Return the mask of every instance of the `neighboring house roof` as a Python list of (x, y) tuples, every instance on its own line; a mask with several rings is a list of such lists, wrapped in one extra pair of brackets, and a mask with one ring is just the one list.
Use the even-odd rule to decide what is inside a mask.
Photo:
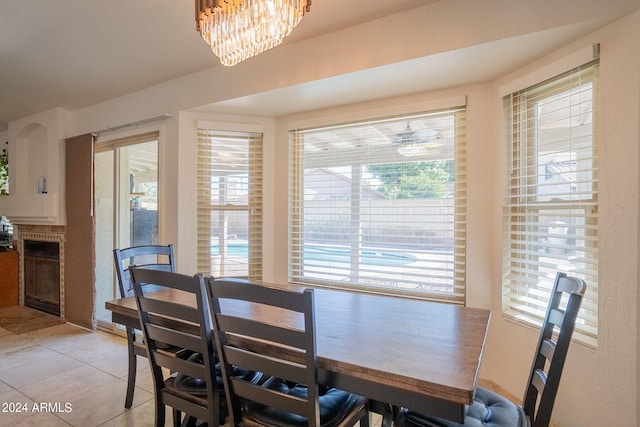
[(577, 163), (574, 159), (573, 161), (551, 162), (545, 165), (545, 173), (558, 176), (563, 180), (570, 183), (576, 183), (576, 171)]

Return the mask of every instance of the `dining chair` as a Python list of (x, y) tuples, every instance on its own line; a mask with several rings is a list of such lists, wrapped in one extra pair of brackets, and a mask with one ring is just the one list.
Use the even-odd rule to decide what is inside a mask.
[[(487, 426), (492, 427), (547, 427), (550, 423), (552, 411), (577, 316), (587, 286), (583, 280), (568, 276), (564, 273), (558, 272), (555, 279), (526, 388), (522, 406), (515, 404), (503, 396), (484, 388), (477, 388), (473, 404), (468, 407), (464, 423), (465, 427)], [(454, 427), (460, 424), (403, 409), (396, 420), (395, 425), (399, 427)]]
[[(119, 290), (121, 298), (134, 296), (133, 288), (128, 269), (129, 266), (136, 265), (141, 268), (169, 271), (175, 271), (175, 265), (173, 245), (150, 245), (136, 246), (123, 249), (114, 249), (113, 254)], [(125, 408), (130, 408), (132, 404), (135, 387), (135, 383), (137, 370), (137, 356), (147, 356), (145, 346), (135, 328), (126, 327), (126, 332), (128, 352), (128, 367), (127, 388), (125, 400)]]
[[(318, 385), (313, 291), (308, 289), (301, 292), (271, 288), (240, 279), (211, 279), (207, 279), (214, 324), (214, 336), (221, 365), (231, 426), (245, 426), (328, 427), (351, 426), (360, 421), (360, 427), (368, 427), (371, 421), (366, 398), (335, 388)], [(250, 383), (233, 375), (233, 368), (239, 366), (248, 370), (263, 372), (268, 379), (259, 384)], [(258, 347), (242, 345), (247, 342), (259, 343)]]
[[(174, 426), (183, 425), (194, 425), (196, 420), (201, 420), (209, 426), (216, 427), (222, 423), (226, 414), (226, 403), (221, 399), (222, 383), (217, 381), (216, 370), (216, 358), (211, 331), (211, 317), (204, 278), (201, 274), (190, 276), (168, 271), (143, 269), (133, 266), (130, 270), (141, 325), (148, 354), (154, 386), (155, 404), (155, 427), (165, 427), (166, 406), (172, 407)], [(191, 295), (191, 302), (168, 301), (155, 297), (148, 284), (183, 292), (186, 296)], [(185, 358), (169, 355), (158, 347), (158, 343), (168, 344), (184, 349), (190, 356)], [(186, 387), (178, 385), (180, 378), (188, 378)], [(194, 298), (197, 303), (195, 307), (192, 303)]]

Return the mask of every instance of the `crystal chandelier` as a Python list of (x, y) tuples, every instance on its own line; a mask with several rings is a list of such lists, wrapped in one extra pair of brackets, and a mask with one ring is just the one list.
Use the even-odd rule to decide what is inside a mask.
[(311, 0), (195, 0), (196, 27), (213, 51), (220, 59), (223, 65), (232, 66), (248, 58), (279, 45), (300, 21), (305, 13), (310, 11)]

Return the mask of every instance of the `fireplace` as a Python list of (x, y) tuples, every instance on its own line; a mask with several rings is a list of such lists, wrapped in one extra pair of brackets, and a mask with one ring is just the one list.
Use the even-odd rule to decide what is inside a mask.
[(27, 240), (24, 241), (23, 263), (24, 267), (24, 305), (33, 308), (52, 314), (59, 316), (60, 312), (60, 246), (58, 242)]
[(18, 250), (20, 254), (20, 304), (52, 314), (65, 319), (64, 300), (64, 261), (65, 235), (63, 226), (27, 225), (20, 224), (18, 228)]

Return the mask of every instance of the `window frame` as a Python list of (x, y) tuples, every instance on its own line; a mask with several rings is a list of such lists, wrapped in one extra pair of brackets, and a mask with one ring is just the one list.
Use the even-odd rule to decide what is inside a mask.
[[(263, 193), (263, 157), (264, 143), (262, 131), (257, 129), (241, 130), (225, 130), (224, 126), (198, 125), (197, 132), (198, 165), (197, 170), (197, 226), (198, 232), (197, 241), (197, 270), (205, 275), (209, 274), (247, 278), (251, 280), (262, 280), (262, 245), (263, 207), (262, 203)], [(222, 166), (213, 166), (224, 164), (223, 160), (213, 161), (213, 153), (223, 147), (215, 146), (214, 138), (241, 141), (246, 141), (246, 158), (239, 158), (238, 162), (246, 162), (246, 179), (246, 203), (223, 203), (212, 199), (211, 187), (205, 187), (205, 180), (211, 185), (214, 178), (221, 175), (215, 175), (216, 172), (221, 173)], [(212, 253), (211, 239), (212, 231), (211, 219), (216, 215), (232, 215), (236, 213), (247, 213), (247, 231), (247, 275), (233, 274), (233, 267), (225, 265), (225, 253), (216, 254)], [(220, 270), (213, 271), (211, 258), (217, 254), (220, 258)], [(220, 235), (219, 242), (225, 247), (229, 237)], [(208, 236), (201, 231), (208, 229)]]
[[(505, 318), (530, 325), (541, 326), (555, 272), (544, 272), (553, 268), (584, 279), (587, 283), (587, 290), (576, 324), (574, 339), (588, 346), (596, 347), (598, 338), (598, 135), (598, 77), (599, 61), (596, 59), (552, 78), (504, 97), (506, 164), (505, 170), (503, 215), (504, 224), (502, 312)], [(561, 171), (560, 164), (551, 162), (555, 169), (540, 163), (541, 125), (536, 114), (541, 101), (547, 101), (563, 93), (582, 93), (582, 87), (590, 91), (590, 144), (577, 129), (566, 139), (559, 139), (553, 144), (546, 143), (546, 153), (564, 154), (569, 159), (564, 166), (565, 171)], [(584, 101), (574, 102), (571, 97), (569, 106), (558, 111), (567, 111), (571, 130), (576, 126), (570, 121), (580, 117), (584, 112), (573, 113)], [(542, 255), (546, 252), (564, 251), (568, 254), (582, 254), (583, 256), (566, 256), (566, 262), (551, 254)], [(557, 183), (542, 183), (548, 179), (547, 172), (552, 179), (569, 181), (567, 176), (571, 175), (572, 185)], [(544, 218), (558, 218), (545, 226)], [(570, 218), (569, 223), (560, 221), (561, 218)], [(541, 192), (544, 185), (548, 194)], [(551, 193), (555, 188), (558, 195)]]
[[(384, 294), (460, 304), (466, 303), (466, 128), (466, 99), (462, 105), (424, 110), (414, 110), (405, 114), (382, 117), (376, 117), (348, 122), (329, 123), (318, 126), (310, 126), (290, 129), (289, 186), (289, 240), (288, 278), (291, 283), (361, 292)], [(320, 132), (327, 129), (342, 129), (352, 126), (363, 126), (388, 121), (398, 121), (406, 123), (418, 116), (444, 114), (450, 114), (455, 116), (452, 133), (455, 140), (453, 155), (457, 169), (454, 187), (453, 207), (450, 213), (453, 239), (450, 274), (453, 285), (453, 292), (421, 291), (413, 291), (405, 289), (396, 289), (383, 285), (367, 283), (365, 277), (363, 282), (353, 283), (304, 277), (304, 221), (300, 218), (304, 217), (305, 192), (303, 180), (304, 172), (304, 134), (311, 132)], [(342, 160), (347, 162), (350, 167), (360, 167), (359, 171), (351, 171), (354, 183), (367, 162), (361, 160), (353, 149)], [(363, 262), (362, 258), (351, 255), (350, 265), (360, 266)], [(359, 215), (360, 206), (352, 201), (352, 215)], [(412, 162), (411, 157), (407, 157), (406, 163)], [(363, 246), (356, 246), (356, 249), (363, 250)], [(338, 167), (338, 161), (333, 167)]]

